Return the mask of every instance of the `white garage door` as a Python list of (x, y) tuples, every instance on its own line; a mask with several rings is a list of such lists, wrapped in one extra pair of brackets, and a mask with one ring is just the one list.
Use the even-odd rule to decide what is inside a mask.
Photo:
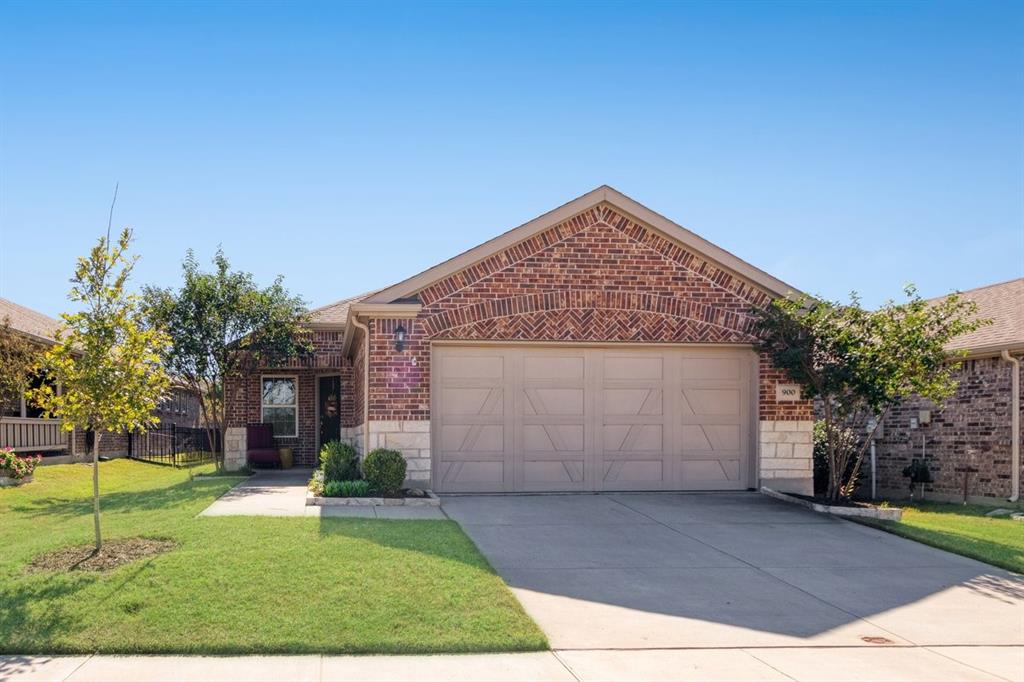
[(648, 490), (732, 490), (748, 488), (752, 479), (751, 407), (754, 353), (744, 349), (543, 347), (525, 346), (443, 346), (435, 346), (432, 365), (432, 421), (435, 489), (445, 492)]

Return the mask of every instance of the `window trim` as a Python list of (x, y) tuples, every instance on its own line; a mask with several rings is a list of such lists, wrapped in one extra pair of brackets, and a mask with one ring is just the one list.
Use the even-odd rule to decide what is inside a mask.
[(294, 406), (295, 411), (294, 428), (294, 433), (291, 435), (282, 435), (274, 434), (275, 438), (299, 438), (299, 379), (298, 375), (284, 374), (261, 374), (259, 387), (260, 391), (260, 403), (261, 409), (260, 418), (262, 422), (267, 423), (264, 416), (267, 406), (264, 402), (263, 391), (263, 384), (266, 379), (292, 379), (294, 387), (294, 405), (270, 405), (270, 407), (290, 407)]

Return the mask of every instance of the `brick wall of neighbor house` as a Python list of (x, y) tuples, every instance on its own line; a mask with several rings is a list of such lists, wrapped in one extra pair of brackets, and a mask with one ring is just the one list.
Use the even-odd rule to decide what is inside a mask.
[[(422, 473), (429, 473), (429, 433), (410, 423), (430, 420), (430, 342), (434, 340), (471, 340), (702, 343), (753, 343), (751, 307), (766, 305), (771, 296), (608, 207), (596, 207), (419, 291), (422, 311), (415, 320), (370, 319), (370, 360), (369, 415), (371, 432), (378, 432), (375, 422), (385, 423), (395, 443), (411, 432), (420, 433), (414, 447), (400, 448)], [(762, 419), (786, 423), (794, 430), (805, 432), (811, 408), (809, 402), (775, 404), (774, 384), (778, 377), (762, 357)], [(394, 331), (399, 323), (406, 327), (407, 345), (401, 354), (394, 349)], [(793, 471), (806, 469), (810, 481), (810, 458), (798, 468), (796, 454), (790, 456)]]
[[(995, 357), (963, 361), (956, 376), (960, 382), (956, 393), (940, 408), (918, 397), (907, 400), (893, 410), (884, 422), (884, 437), (877, 441), (878, 487), (885, 495), (906, 496), (909, 491), (902, 470), (915, 458), (921, 458), (923, 436), (925, 445), (925, 459), (935, 480), (925, 491), (936, 499), (962, 499), (963, 476), (955, 469), (968, 466), (979, 470), (971, 475), (969, 495), (981, 498), (1005, 499), (1011, 493), (1011, 365)], [(910, 423), (922, 409), (931, 410), (931, 423), (912, 430)]]
[(343, 331), (316, 331), (312, 339), (314, 351), (310, 356), (299, 357), (277, 366), (260, 368), (226, 380), (227, 427), (242, 427), (262, 420), (261, 390), (261, 378), (266, 375), (298, 376), (298, 438), (274, 438), (278, 447), (290, 447), (294, 449), (295, 464), (302, 466), (315, 466), (318, 456), (316, 449), (319, 426), (316, 421), (316, 383), (319, 376), (337, 374), (341, 376), (342, 395), (340, 408), (342, 428), (351, 426), (354, 418), (355, 402), (352, 387), (353, 379), (351, 362), (341, 355)]

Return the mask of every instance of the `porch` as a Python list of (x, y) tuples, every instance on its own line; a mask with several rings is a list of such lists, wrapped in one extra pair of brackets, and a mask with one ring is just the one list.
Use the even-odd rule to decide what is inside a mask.
[(61, 420), (30, 417), (21, 417), (1, 416), (0, 421), (0, 447), (12, 447), (15, 452), (25, 453), (54, 454), (63, 451), (70, 453), (72, 449), (71, 433), (61, 430)]

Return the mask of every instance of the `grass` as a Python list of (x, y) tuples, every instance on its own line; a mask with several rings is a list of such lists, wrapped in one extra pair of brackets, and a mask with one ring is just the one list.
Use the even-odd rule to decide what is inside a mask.
[(399, 521), (343, 518), (195, 517), (199, 512), (240, 480), (222, 476), (189, 478), (188, 471), (123, 460), (100, 464), (104, 533), (109, 538), (142, 536), (175, 540), (178, 549), (107, 572), (31, 573), (25, 570), (34, 556), (63, 546), (91, 543), (90, 466), (61, 465), (38, 468), (32, 484), (0, 491), (0, 653), (413, 653), (536, 650), (547, 648), (546, 639), (458, 525), (450, 521)]
[(856, 519), (864, 523), (898, 535), (1019, 573), (1024, 573), (1024, 523), (1006, 517), (985, 517), (994, 507), (940, 503), (922, 502), (903, 505), (904, 513), (900, 522), (881, 521), (870, 519)]

